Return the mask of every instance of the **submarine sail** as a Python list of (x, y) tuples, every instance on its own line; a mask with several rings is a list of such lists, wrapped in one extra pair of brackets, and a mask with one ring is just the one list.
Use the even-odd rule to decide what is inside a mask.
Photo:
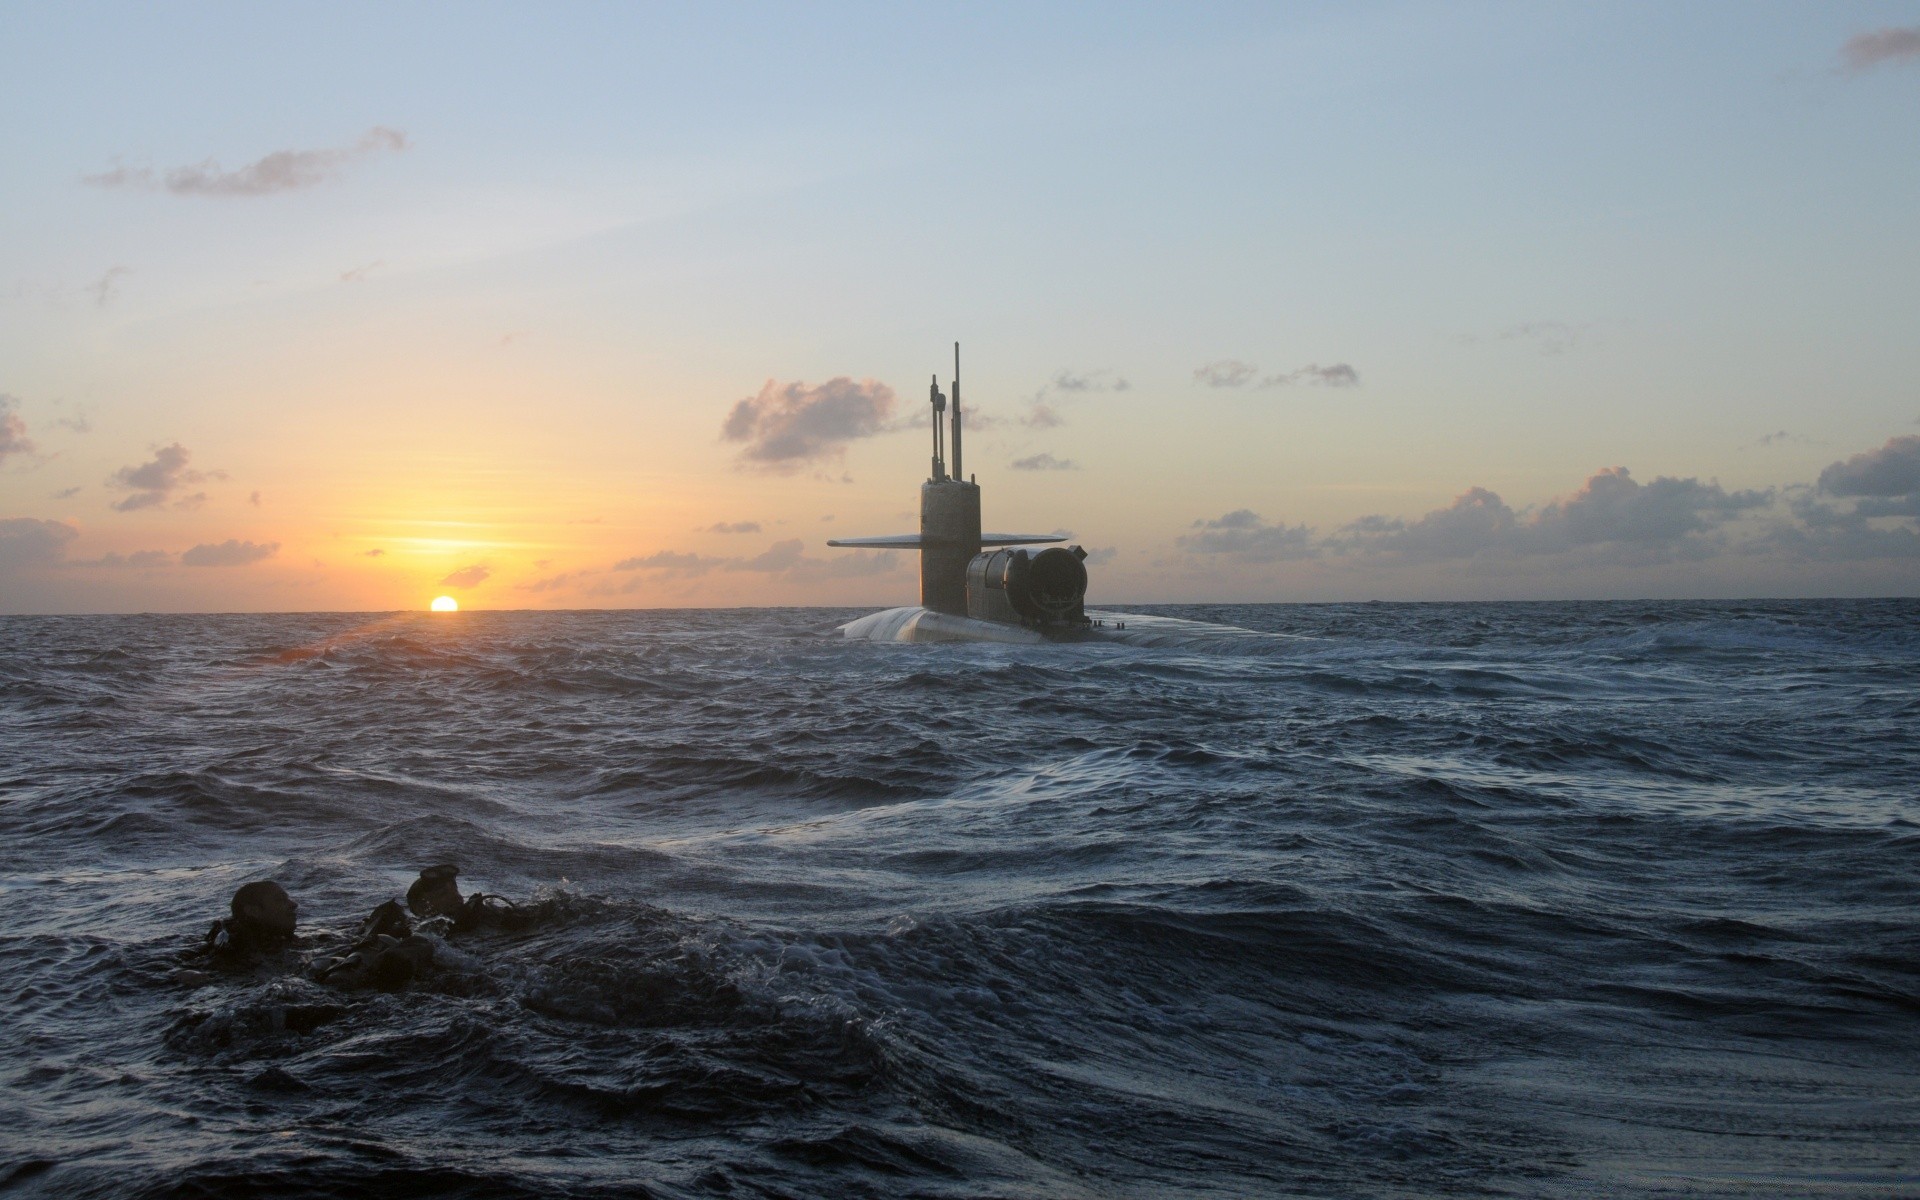
[[(975, 479), (963, 475), (963, 425), (958, 342), (950, 407), (935, 375), (929, 387), (932, 434), (931, 472), (921, 487), (919, 533), (831, 539), (829, 547), (919, 550), (921, 571), (920, 607), (885, 611), (841, 627), (846, 636), (882, 640), (948, 640), (1035, 641), (1085, 630), (1090, 623), (1084, 612), (1086, 552), (1078, 546), (1054, 547), (1033, 553), (1021, 547), (1066, 541), (1060, 535), (982, 532), (980, 489)], [(944, 417), (951, 417), (951, 438), (945, 438)], [(944, 458), (949, 445), (952, 453), (951, 473)]]

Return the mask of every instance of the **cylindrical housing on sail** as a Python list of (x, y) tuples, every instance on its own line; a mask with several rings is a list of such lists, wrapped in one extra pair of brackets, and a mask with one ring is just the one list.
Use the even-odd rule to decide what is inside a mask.
[(980, 489), (974, 484), (954, 479), (923, 482), (921, 493), (921, 603), (928, 609), (958, 615), (966, 615), (966, 573), (969, 562), (980, 552), (981, 524)]

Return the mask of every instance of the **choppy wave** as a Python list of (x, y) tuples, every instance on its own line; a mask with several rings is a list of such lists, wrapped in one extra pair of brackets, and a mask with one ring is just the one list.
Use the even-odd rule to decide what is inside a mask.
[[(827, 636), (849, 614), (816, 610), (0, 619), (0, 1040), (0, 1190), (53, 1196), (461, 1196), (1898, 1195), (1920, 1193), (1920, 602), (1203, 606), (1136, 613), (1127, 646), (874, 646)], [(300, 969), (427, 863), (452, 860), (468, 883), (521, 901), (519, 924), (437, 940), (432, 974), (397, 994), (334, 992)], [(301, 900), (303, 943), (240, 974), (182, 975), (183, 954), (241, 881), (271, 875)]]

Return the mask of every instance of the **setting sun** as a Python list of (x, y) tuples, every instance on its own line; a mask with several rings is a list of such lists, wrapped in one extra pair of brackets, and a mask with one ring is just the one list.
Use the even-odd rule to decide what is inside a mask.
[(432, 601), (430, 607), (432, 612), (457, 612), (459, 608), (457, 600), (450, 596), (439, 596)]

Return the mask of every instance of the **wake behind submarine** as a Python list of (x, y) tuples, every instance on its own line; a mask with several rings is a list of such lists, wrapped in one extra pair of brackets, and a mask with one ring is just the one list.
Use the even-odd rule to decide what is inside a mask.
[(1085, 550), (1076, 545), (1031, 551), (1024, 547), (1067, 540), (1051, 534), (982, 533), (980, 487), (962, 472), (962, 416), (958, 346), (956, 342), (951, 409), (952, 473), (947, 472), (942, 420), (949, 407), (935, 377), (930, 386), (933, 447), (930, 476), (921, 486), (919, 533), (828, 540), (829, 547), (918, 549), (921, 560), (921, 603), (870, 614), (839, 627), (846, 638), (890, 642), (980, 641), (1017, 644), (1085, 640), (1107, 634), (1109, 626), (1088, 616), (1083, 605), (1088, 583)]

